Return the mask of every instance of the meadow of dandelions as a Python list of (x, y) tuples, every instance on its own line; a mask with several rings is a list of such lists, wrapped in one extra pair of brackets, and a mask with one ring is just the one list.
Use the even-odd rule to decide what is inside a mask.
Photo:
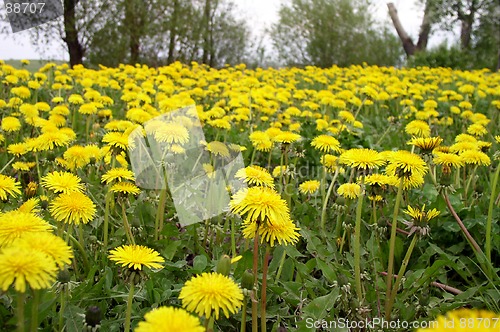
[[(370, 66), (320, 68), (248, 69), (243, 65), (213, 69), (195, 63), (155, 68), (140, 65), (93, 69), (49, 63), (35, 72), (0, 62), (0, 331), (313, 331), (335, 320), (366, 321), (374, 320), (419, 322), (430, 327), (419, 331), (444, 331), (452, 321), (457, 330), (497, 331), (500, 327), (500, 238), (499, 215), (500, 75), (486, 70), (469, 72), (440, 68), (400, 69)], [(144, 189), (131, 167), (129, 137), (134, 132), (151, 134), (170, 154), (185, 155), (193, 122), (188, 116), (168, 125), (154, 118), (193, 104), (206, 139), (198, 144), (211, 156), (227, 161), (233, 152), (241, 152), (246, 166), (235, 171), (235, 178), (247, 186), (233, 192), (222, 214), (192, 225), (181, 225), (169, 188)], [(215, 176), (215, 163), (202, 164), (208, 178)]]

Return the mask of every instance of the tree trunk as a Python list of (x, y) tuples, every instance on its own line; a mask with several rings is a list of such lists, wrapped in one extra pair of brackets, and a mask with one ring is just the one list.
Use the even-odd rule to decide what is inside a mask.
[(210, 51), (211, 44), (210, 46), (210, 35), (211, 25), (210, 27), (211, 0), (205, 0), (204, 15), (204, 23), (205, 28), (203, 34), (204, 41), (203, 46), (202, 63), (207, 64), (208, 64), (209, 61)]
[(387, 3), (388, 11), (389, 9), (389, 14), (398, 35), (402, 43), (404, 50), (408, 58), (415, 53), (416, 47), (411, 38), (407, 33), (403, 27), (399, 19), (396, 7), (393, 3)]
[(178, 7), (179, 3), (177, 2), (180, 0), (174, 0), (173, 3), (173, 10), (171, 14), (170, 33), (168, 52), (167, 63), (169, 64), (173, 62), (174, 60), (175, 44), (177, 35), (176, 24), (177, 26)]
[(461, 21), (461, 31), (460, 33), (461, 47), (464, 51), (465, 50), (470, 48), (471, 37), (472, 31), (472, 26), (474, 13), (471, 12), (471, 14), (467, 16), (464, 20)]
[(78, 33), (76, 25), (75, 8), (77, 1), (75, 0), (64, 0), (64, 14), (63, 12), (65, 37), (63, 39), (68, 47), (68, 51), (70, 59), (70, 66), (73, 67), (78, 64), (82, 64), (84, 52), (83, 48), (78, 38)]
[(138, 16), (140, 14), (136, 5), (136, 0), (126, 0), (125, 3), (125, 23), (127, 26), (129, 37), (130, 64), (135, 64), (139, 61), (140, 49), (139, 32), (141, 28)]
[(424, 16), (420, 28), (419, 36), (416, 46), (403, 27), (399, 18), (396, 7), (393, 3), (387, 3), (389, 14), (394, 26), (401, 41), (405, 52), (407, 57), (411, 57), (415, 52), (421, 51), (426, 49), (431, 29), (432, 21), (432, 10), (429, 1), (426, 1), (424, 12)]
[(431, 7), (429, 1), (426, 1), (426, 3), (424, 11), (424, 15), (420, 28), (419, 37), (416, 48), (416, 51), (425, 50), (428, 42), (431, 29), (432, 19), (432, 12)]

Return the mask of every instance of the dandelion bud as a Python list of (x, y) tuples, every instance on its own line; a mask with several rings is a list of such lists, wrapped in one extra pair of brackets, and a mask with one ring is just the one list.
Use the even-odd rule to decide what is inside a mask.
[(227, 255), (223, 255), (219, 260), (216, 267), (216, 272), (217, 272), (223, 275), (227, 276), (230, 274), (231, 268), (231, 258)]
[(96, 329), (100, 324), (102, 318), (102, 314), (100, 308), (96, 306), (91, 306), (87, 308), (85, 315), (85, 326), (86, 326), (88, 330), (95, 331)]
[(242, 288), (249, 290), (253, 289), (254, 283), (254, 277), (252, 273), (248, 271), (245, 271), (243, 274), (242, 278), (241, 283)]

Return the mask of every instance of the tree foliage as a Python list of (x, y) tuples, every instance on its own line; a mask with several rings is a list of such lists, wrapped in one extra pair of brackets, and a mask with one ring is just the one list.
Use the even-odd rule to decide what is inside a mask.
[(279, 12), (279, 22), (273, 25), (271, 31), (273, 43), (282, 62), (291, 65), (300, 65), (311, 64), (323, 67), (327, 67), (336, 64), (342, 66), (352, 64), (358, 64), (364, 62), (383, 65), (391, 65), (397, 63), (401, 54), (396, 38), (384, 28), (376, 25), (370, 13), (370, 2), (365, 0), (292, 0), (290, 4), (283, 4)]

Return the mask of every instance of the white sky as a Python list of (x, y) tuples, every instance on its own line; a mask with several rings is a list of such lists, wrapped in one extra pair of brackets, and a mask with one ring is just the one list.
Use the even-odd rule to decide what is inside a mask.
[[(15, 39), (12, 33), (7, 35), (3, 34), (0, 35), (0, 59), (37, 59), (41, 58), (62, 59), (68, 59), (64, 48), (60, 48), (58, 43), (54, 43), (47, 54), (41, 55), (36, 52), (35, 48), (31, 45), (26, 32), (20, 32), (15, 34)], [(277, 21), (278, 17), (277, 15), (280, 4), (287, 0), (234, 0), (241, 12), (242, 16), (248, 20), (256, 35), (262, 34), (266, 27)], [(416, 0), (391, 0), (395, 3), (400, 18), (407, 32), (412, 36), (417, 36), (423, 13), (422, 8), (416, 5)], [(380, 21), (389, 20), (386, 4), (389, 0), (374, 0), (373, 10), (375, 15)], [(430, 42), (430, 46), (438, 44), (447, 38), (453, 38), (453, 35), (432, 35)], [(4, 10), (2, 5), (0, 10)]]

